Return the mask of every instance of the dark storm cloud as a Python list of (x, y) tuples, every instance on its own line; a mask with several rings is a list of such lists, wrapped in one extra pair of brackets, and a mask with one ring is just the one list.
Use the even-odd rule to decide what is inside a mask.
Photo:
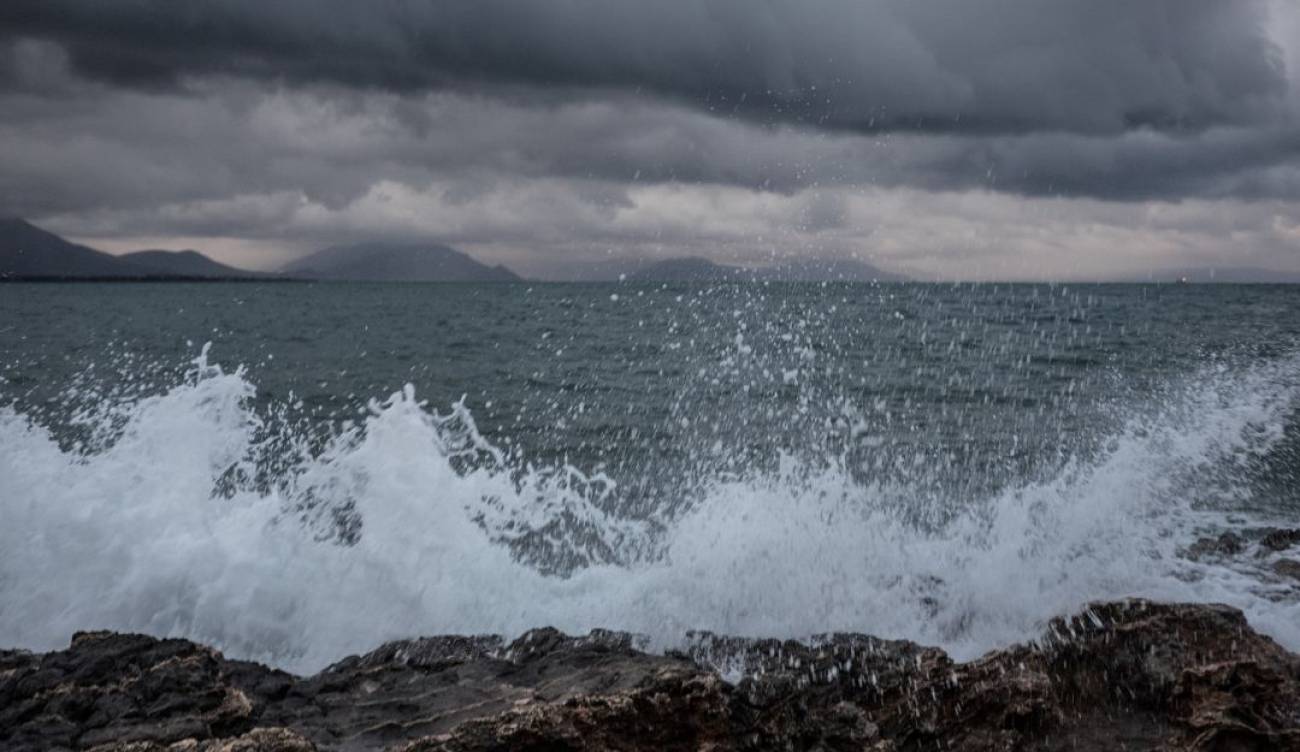
[(223, 0), (10, 0), (0, 5), (0, 34), (57, 42), (78, 74), (124, 87), (179, 88), (189, 77), (221, 74), (298, 83), (329, 83), (401, 91), (506, 87), (515, 94), (615, 89), (653, 93), (719, 114), (853, 130), (913, 130), (954, 133), (1018, 133), (1041, 130), (1102, 134), (1146, 127), (1174, 131), (1267, 122), (1286, 117), (1290, 107), (1285, 65), (1266, 32), (1267, 6), (1256, 0), (933, 0), (925, 3), (876, 0), (426, 0)]
[(570, 260), (692, 254), (749, 262), (794, 254), (871, 255), (938, 276), (1085, 276), (1190, 258), (1252, 257), (1255, 265), (1295, 268), (1300, 256), (1300, 11), (1294, 0), (556, 0), (6, 0), (0, 3), (0, 214), (18, 214), (106, 248), (195, 245), (238, 263), (267, 266), (318, 245), (379, 238), (442, 240), (524, 270), (560, 274)]
[[(901, 133), (886, 136), (755, 125), (629, 95), (612, 94), (600, 101), (577, 101), (542, 107), (448, 92), (417, 97), (319, 87), (282, 90), (244, 81), (208, 81), (186, 95), (112, 91), (70, 83), (47, 71), (37, 80), (69, 92), (55, 98), (13, 93), (0, 97), (0, 205), (13, 213), (32, 217), (94, 209), (128, 209), (258, 194), (296, 192), (331, 209), (341, 208), (383, 180), (416, 186), (456, 179), (452, 197), (471, 202), (503, 181), (547, 178), (637, 184), (672, 182), (739, 186), (788, 194), (815, 186), (918, 187), (934, 190), (990, 190), (1023, 195), (1094, 196), (1128, 200), (1235, 197), (1300, 199), (1300, 131), (1279, 127), (1215, 127), (1193, 135), (1140, 130), (1109, 136), (1055, 132), (1020, 134)], [(38, 60), (48, 53), (30, 50), (25, 54)]]

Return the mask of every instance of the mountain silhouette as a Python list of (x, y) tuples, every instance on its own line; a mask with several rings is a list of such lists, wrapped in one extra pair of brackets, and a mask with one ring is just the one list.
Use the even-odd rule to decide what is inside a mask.
[(146, 276), (150, 272), (146, 267), (138, 266), (107, 253), (67, 241), (59, 236), (41, 229), (21, 219), (0, 219), (0, 277), (12, 278), (67, 277), (117, 277)]
[(297, 277), (332, 280), (392, 281), (520, 281), (520, 277), (502, 265), (488, 266), (459, 251), (439, 244), (399, 244), (373, 242), (327, 248), (283, 266), (282, 273)]
[(229, 278), (267, 276), (245, 270), (219, 263), (194, 250), (171, 251), (165, 250), (145, 250), (124, 254), (118, 257), (126, 262), (172, 276)]
[(195, 251), (176, 252), (151, 250), (117, 256), (71, 242), (21, 219), (0, 219), (0, 279), (155, 279), (256, 278), (262, 275), (217, 263)]

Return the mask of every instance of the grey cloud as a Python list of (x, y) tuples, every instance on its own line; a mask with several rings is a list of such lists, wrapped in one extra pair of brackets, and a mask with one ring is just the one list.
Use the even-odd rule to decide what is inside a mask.
[[(1025, 199), (989, 192), (936, 192), (907, 189), (809, 189), (786, 195), (704, 185), (628, 187), (624, 185), (554, 179), (498, 181), (472, 203), (448, 201), (450, 181), (415, 190), (397, 185), (381, 185), (341, 210), (328, 210), (292, 194), (252, 195), (229, 200), (54, 218), (51, 227), (87, 239), (104, 238), (145, 226), (178, 238), (226, 237), (230, 226), (241, 226), (244, 237), (261, 237), (255, 255), (226, 257), (241, 264), (276, 255), (281, 260), (308, 248), (360, 239), (417, 239), (435, 237), (489, 260), (538, 276), (562, 275), (574, 263), (634, 257), (701, 255), (744, 264), (799, 257), (863, 257), (887, 267), (939, 278), (1089, 278), (1131, 275), (1181, 265), (1245, 265), (1297, 270), (1300, 259), (1300, 216), (1292, 203), (1221, 200), (1134, 204), (1089, 200)], [(829, 200), (838, 205), (839, 218), (827, 227), (806, 223)], [(619, 207), (612, 211), (600, 193), (620, 197)]]
[(230, 75), (298, 83), (330, 83), (407, 92), (448, 89), (523, 93), (621, 90), (654, 93), (712, 112), (758, 120), (857, 130), (915, 130), (952, 133), (1016, 133), (1040, 130), (1111, 134), (1142, 127), (1173, 131), (1277, 121), (1292, 112), (1284, 55), (1267, 36), (1268, 6), (1263, 0), (938, 0), (902, 3), (885, 0), (544, 0), (522, 3), (511, 0), (378, 0), (362, 3), (340, 0), (190, 0), (9, 0), (0, 7), (0, 35), (49, 40), (65, 49), (77, 73), (113, 84), (156, 89), (182, 86), (192, 76)]
[[(1117, 243), (1173, 258), (1181, 242), (1210, 258), (1218, 247), (1293, 268), (1300, 252), (1300, 81), (1287, 73), (1300, 59), (1300, 12), (1286, 0), (931, 0), (925, 3), (872, 0), (536, 0), (202, 2), (13, 0), (0, 4), (0, 211), (41, 219), (87, 239), (208, 238), (292, 250), (355, 239), (437, 237), (528, 270), (620, 252), (742, 259), (789, 252), (842, 255), (870, 248), (935, 269), (961, 255), (1015, 265), (1040, 253), (1060, 268), (1061, 247), (1121, 264)], [(1288, 11), (1283, 29), (1270, 13)]]
[[(107, 208), (133, 208), (263, 193), (294, 192), (330, 208), (339, 209), (385, 179), (418, 187), (454, 178), (451, 199), (471, 202), (504, 179), (559, 177), (578, 181), (711, 183), (787, 193), (817, 186), (920, 187), (935, 190), (981, 189), (1028, 195), (1088, 196), (1132, 200), (1192, 197), (1300, 198), (1300, 129), (1219, 127), (1192, 134), (1140, 130), (1114, 136), (1054, 132), (1023, 134), (858, 134), (782, 126), (760, 126), (624, 94), (541, 107), (448, 92), (413, 97), (326, 87), (268, 89), (249, 82), (215, 79), (189, 95), (125, 92), (93, 87), (72, 98), (54, 100), (30, 94), (0, 94), (0, 207), (14, 214), (34, 216)], [(833, 221), (831, 208), (814, 213), (811, 222)]]

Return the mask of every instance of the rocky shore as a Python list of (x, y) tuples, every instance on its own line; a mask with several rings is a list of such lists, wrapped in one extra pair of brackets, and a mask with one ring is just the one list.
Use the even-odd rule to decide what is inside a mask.
[(549, 629), (531, 631), (510, 643), (495, 637), (446, 636), (390, 643), (304, 679), (250, 662), (230, 660), (210, 648), (182, 640), (100, 632), (78, 633), (66, 650), (39, 655), (18, 651), (0, 651), (0, 748), (7, 750), (95, 750), (99, 752), (295, 752), (310, 750), (401, 750), (405, 752), (492, 750), (1174, 750), (1300, 750), (1300, 658), (1253, 631), (1240, 612), (1227, 607), (1130, 601), (1094, 604), (1073, 617), (1055, 620), (1039, 642), (994, 652), (969, 663), (956, 663), (939, 649), (853, 634), (832, 634), (812, 644), (695, 634), (686, 650), (662, 655), (643, 652), (632, 634), (597, 631), (577, 638)]

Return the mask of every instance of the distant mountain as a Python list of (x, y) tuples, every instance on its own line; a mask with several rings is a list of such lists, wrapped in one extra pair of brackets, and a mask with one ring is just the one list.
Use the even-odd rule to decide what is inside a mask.
[(115, 277), (146, 276), (150, 273), (146, 267), (137, 266), (112, 255), (84, 246), (72, 243), (20, 219), (2, 219), (0, 223), (0, 278), (67, 277)]
[(163, 250), (144, 250), (121, 255), (118, 258), (136, 266), (145, 267), (156, 272), (170, 276), (185, 277), (203, 277), (232, 278), (268, 276), (219, 263), (194, 250), (171, 251)]
[(116, 256), (71, 242), (20, 219), (2, 219), (0, 223), (0, 279), (159, 279), (241, 278), (262, 276), (217, 263), (195, 251), (145, 251)]
[(282, 268), (283, 274), (317, 279), (373, 281), (520, 281), (520, 277), (502, 265), (488, 266), (463, 253), (446, 246), (433, 244), (407, 244), (363, 243), (354, 245), (331, 247), (297, 260)]
[(909, 279), (902, 275), (883, 271), (871, 265), (855, 260), (810, 260), (791, 262), (769, 267), (750, 268), (717, 264), (701, 257), (683, 257), (650, 264), (628, 277), (634, 281), (694, 282), (747, 281), (780, 281), (803, 282), (841, 281), (860, 282), (883, 281), (904, 281)]

